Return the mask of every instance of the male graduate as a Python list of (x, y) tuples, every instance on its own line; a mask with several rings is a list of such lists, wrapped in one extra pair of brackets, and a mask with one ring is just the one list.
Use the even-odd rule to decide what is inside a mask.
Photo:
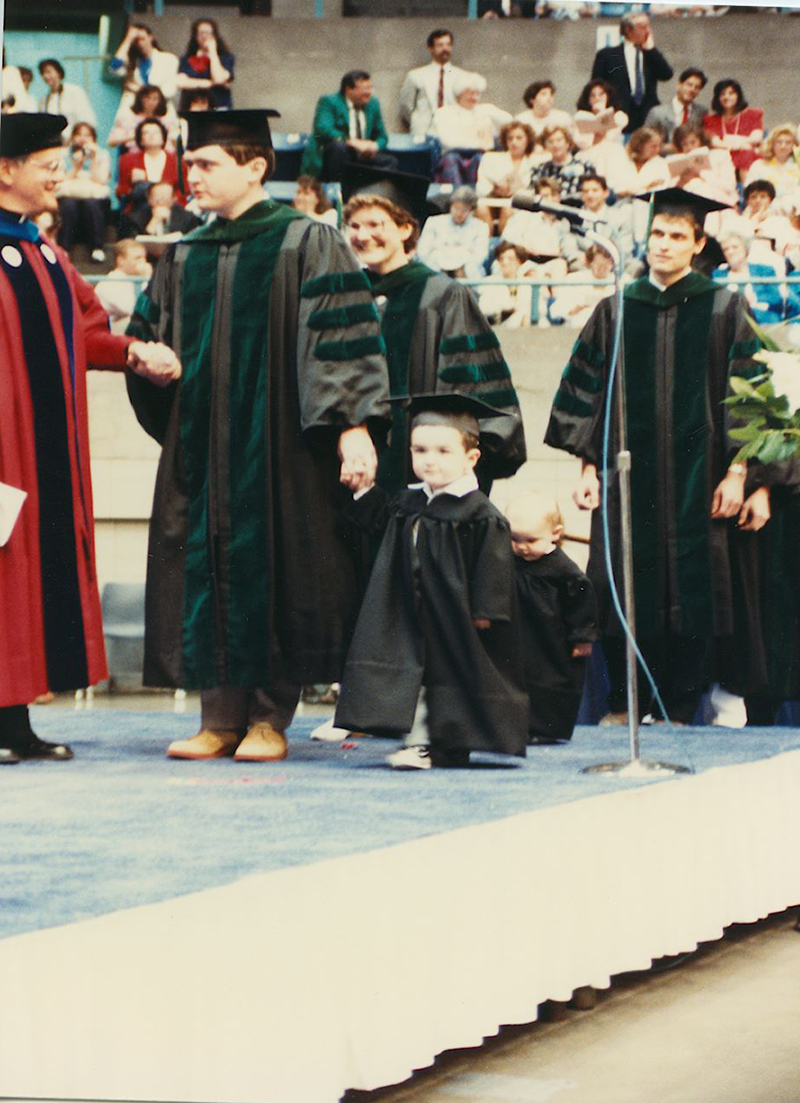
[[(727, 408), (723, 405), (732, 375), (753, 376), (762, 370), (751, 358), (760, 346), (748, 322), (745, 299), (692, 270), (692, 262), (705, 246), (704, 217), (720, 205), (676, 188), (654, 193), (654, 211), (648, 239), (649, 274), (626, 287), (622, 347), (625, 369), (628, 445), (632, 458), (631, 481), (634, 580), (637, 640), (658, 682), (671, 721), (690, 723), (706, 683), (710, 643), (730, 638), (734, 626), (730, 546), (733, 525), (754, 526), (755, 495), (745, 498), (746, 465), (731, 463), (740, 445), (730, 438)], [(616, 317), (616, 300), (608, 298), (599, 304), (578, 338), (553, 403), (545, 442), (581, 457), (584, 467), (574, 498), (580, 508), (598, 510), (606, 395)], [(626, 722), (625, 645), (611, 605), (604, 561), (599, 511), (594, 515), (588, 574), (599, 595), (601, 633), (611, 681), (609, 722)], [(615, 484), (610, 489), (610, 528), (617, 565), (620, 558), (618, 497)], [(613, 478), (617, 426), (612, 424), (608, 478)]]
[(95, 563), (85, 379), (86, 367), (122, 369), (126, 364), (168, 382), (180, 369), (171, 350), (111, 335), (103, 308), (88, 285), (79, 277), (62, 251), (41, 237), (31, 218), (41, 212), (57, 210), (56, 188), (63, 179), (61, 133), (66, 123), (64, 116), (32, 113), (4, 115), (0, 129), (0, 531), (0, 696), (0, 763), (14, 763), (22, 759), (68, 760), (73, 755), (68, 745), (41, 741), (30, 728), (27, 704), (42, 694), (85, 687), (107, 677)]
[(355, 612), (356, 570), (338, 515), (340, 472), (371, 478), (377, 463), (370, 428), (381, 432), (388, 413), (388, 380), (377, 316), (367, 282), (337, 230), (264, 198), (262, 186), (274, 164), (267, 110), (189, 113), (184, 167), (197, 205), (217, 217), (165, 252), (132, 320), (131, 333), (158, 336), (176, 350), (184, 369), (180, 384), (163, 391), (130, 377), (130, 395), (141, 423), (163, 446), (152, 517), (146, 606), (145, 683), (201, 690), (201, 732), (168, 747), (170, 757), (196, 759), (230, 756), (249, 761), (275, 761), (287, 756), (286, 728), (292, 720), (302, 684), (338, 681)]

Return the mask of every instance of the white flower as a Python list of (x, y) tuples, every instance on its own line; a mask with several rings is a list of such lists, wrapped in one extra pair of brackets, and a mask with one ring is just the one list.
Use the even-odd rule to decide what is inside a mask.
[(777, 352), (763, 350), (756, 354), (754, 358), (767, 366), (771, 375), (771, 381), (776, 395), (783, 395), (787, 397), (791, 412), (800, 409), (800, 359), (796, 353), (786, 352)]

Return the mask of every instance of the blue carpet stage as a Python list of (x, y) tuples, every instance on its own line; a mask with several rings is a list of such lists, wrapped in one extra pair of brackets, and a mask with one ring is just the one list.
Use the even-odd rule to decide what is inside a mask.
[[(626, 730), (579, 727), (571, 745), (531, 748), (524, 763), (481, 756), (469, 770), (396, 774), (382, 764), (391, 742), (361, 739), (343, 746), (309, 741), (313, 720), (297, 720), (290, 734), (290, 758), (276, 765), (174, 762), (163, 757), (167, 742), (196, 731), (197, 717), (159, 713), (38, 709), (33, 724), (44, 738), (67, 740), (77, 753), (71, 764), (25, 764), (2, 771), (0, 914), (0, 1091), (7, 1096), (277, 1103), (334, 1103), (348, 1087), (370, 1089), (401, 1080), (447, 1047), (477, 1044), (504, 1023), (532, 1021), (542, 999), (565, 999), (579, 985), (605, 986), (614, 973), (648, 966), (653, 957), (689, 950), (733, 922), (749, 922), (800, 901), (800, 729), (643, 729), (642, 757), (691, 765), (696, 776), (642, 783), (580, 773), (581, 766), (627, 757)], [(35, 1059), (31, 1048), (38, 1029), (52, 1029), (58, 1041)]]

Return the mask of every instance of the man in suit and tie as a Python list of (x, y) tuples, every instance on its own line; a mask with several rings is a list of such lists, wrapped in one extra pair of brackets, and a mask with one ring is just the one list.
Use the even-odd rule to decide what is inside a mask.
[(300, 172), (329, 182), (341, 180), (345, 165), (353, 163), (365, 163), (377, 168), (391, 170), (397, 166), (396, 158), (384, 152), (388, 139), (378, 99), (373, 96), (373, 83), (369, 73), (361, 70), (351, 70), (343, 76), (338, 94), (320, 96), (316, 107), (311, 136), (303, 156)]
[(647, 14), (626, 14), (619, 23), (623, 41), (619, 45), (600, 49), (595, 57), (591, 75), (592, 79), (605, 79), (617, 90), (620, 108), (628, 115), (629, 121), (624, 133), (629, 134), (644, 124), (645, 119), (651, 108), (658, 104), (657, 82), (671, 79), (673, 71), (663, 54), (656, 48), (651, 23)]
[(453, 84), (457, 75), (464, 71), (451, 64), (454, 36), (450, 30), (438, 29), (431, 32), (427, 39), (427, 47), (432, 59), (430, 63), (408, 72), (400, 92), (400, 116), (412, 135), (423, 137), (428, 131), (436, 108), (455, 104)]
[(701, 128), (704, 115), (709, 112), (709, 107), (696, 102), (697, 98), (707, 82), (707, 78), (702, 69), (691, 67), (684, 70), (679, 77), (675, 96), (670, 102), (652, 107), (646, 118), (645, 125), (658, 129), (662, 132), (666, 143), (670, 143), (675, 128), (687, 124)]

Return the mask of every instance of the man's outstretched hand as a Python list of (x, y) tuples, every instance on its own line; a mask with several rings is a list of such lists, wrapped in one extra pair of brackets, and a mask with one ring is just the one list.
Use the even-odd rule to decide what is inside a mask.
[(166, 386), (180, 378), (182, 370), (181, 364), (173, 350), (163, 343), (135, 341), (129, 345), (127, 365), (133, 372), (158, 386)]

